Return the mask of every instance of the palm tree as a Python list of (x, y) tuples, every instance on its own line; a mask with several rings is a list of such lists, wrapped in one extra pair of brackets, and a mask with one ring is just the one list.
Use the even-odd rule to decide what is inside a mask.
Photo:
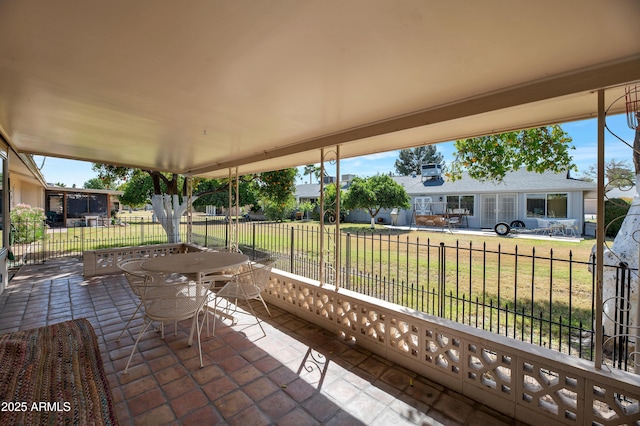
[(309, 184), (313, 183), (312, 182), (312, 177), (315, 175), (317, 179), (320, 179), (319, 174), (320, 176), (320, 170), (321, 168), (315, 165), (308, 165), (304, 167), (303, 175), (309, 175), (309, 180), (310, 178)]

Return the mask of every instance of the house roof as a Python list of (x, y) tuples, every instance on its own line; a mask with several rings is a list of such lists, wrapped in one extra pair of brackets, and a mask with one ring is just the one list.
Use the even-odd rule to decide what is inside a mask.
[(119, 196), (124, 194), (124, 192), (119, 190), (97, 189), (74, 188), (66, 187), (61, 187), (53, 185), (46, 186), (46, 192), (65, 192), (70, 193), (103, 194)]
[(320, 184), (299, 184), (301, 185), (296, 185), (295, 194), (297, 197), (304, 198), (315, 198), (319, 197), (320, 191)]
[(414, 178), (410, 176), (394, 177), (397, 182), (404, 186), (408, 194), (412, 196), (434, 194), (474, 194), (504, 192), (542, 192), (565, 191), (591, 191), (597, 188), (596, 183), (567, 178), (567, 174), (548, 172), (541, 173), (529, 172), (523, 169), (518, 171), (507, 173), (503, 181), (499, 183), (492, 181), (481, 181), (470, 178), (465, 172), (460, 180), (450, 181), (445, 179), (438, 181), (422, 181), (420, 175)]
[[(451, 195), (464, 195), (505, 192), (551, 192), (560, 191), (564, 192), (575, 191), (595, 191), (597, 187), (596, 183), (569, 178), (563, 173), (546, 172), (542, 173), (529, 172), (524, 169), (507, 173), (501, 183), (490, 181), (480, 181), (470, 178), (465, 172), (460, 180), (450, 181), (444, 179), (422, 181), (421, 176), (393, 176), (392, 179), (404, 187), (406, 192), (411, 196), (417, 196), (434, 194)], [(320, 189), (320, 184), (303, 184), (296, 186), (296, 196), (304, 198), (311, 198), (318, 197)]]
[(342, 158), (597, 116), (600, 89), (609, 114), (624, 112), (624, 87), (640, 79), (640, 3), (636, 0), (580, 0), (496, 1), (386, 0), (269, 1), (157, 0), (90, 2), (82, 0), (0, 1), (0, 134), (16, 151), (208, 177), (226, 177), (235, 166), (241, 174), (320, 162), (320, 149), (339, 146)]
[(607, 188), (606, 196), (608, 199), (619, 198), (633, 198), (637, 194), (637, 190), (635, 185), (631, 186), (625, 187), (619, 187)]

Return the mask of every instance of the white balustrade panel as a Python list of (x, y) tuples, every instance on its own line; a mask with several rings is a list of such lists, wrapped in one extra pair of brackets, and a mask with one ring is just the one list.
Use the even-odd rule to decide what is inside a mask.
[(319, 287), (316, 281), (274, 269), (264, 297), (267, 301), (363, 347), (412, 371), (499, 411), (529, 424), (608, 425), (640, 423), (640, 376), (623, 371), (595, 370), (593, 363), (530, 344), (429, 315), (373, 298), (341, 289), (336, 293), (333, 286)]

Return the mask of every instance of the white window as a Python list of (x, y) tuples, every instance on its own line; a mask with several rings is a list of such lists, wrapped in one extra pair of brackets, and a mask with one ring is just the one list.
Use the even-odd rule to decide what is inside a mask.
[(447, 212), (451, 213), (462, 214), (466, 214), (472, 216), (474, 215), (474, 211), (475, 195), (463, 195), (461, 196), (446, 196), (447, 208)]
[(527, 217), (538, 218), (567, 218), (568, 210), (568, 193), (543, 193), (541, 194), (527, 194)]

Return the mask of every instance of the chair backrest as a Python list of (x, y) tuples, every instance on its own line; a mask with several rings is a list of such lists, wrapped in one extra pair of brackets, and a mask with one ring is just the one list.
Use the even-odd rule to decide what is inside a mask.
[(209, 285), (192, 282), (182, 282), (176, 283), (172, 282), (156, 283), (147, 286), (145, 291), (141, 298), (145, 308), (145, 312), (148, 317), (154, 320), (161, 321), (178, 321), (193, 317), (202, 307), (207, 302)]
[(138, 296), (142, 294), (147, 285), (151, 284), (154, 280), (153, 276), (149, 274), (143, 269), (141, 265), (146, 259), (142, 258), (133, 258), (129, 259), (126, 259), (118, 263), (117, 267), (123, 271), (128, 281), (133, 292)]
[(251, 267), (253, 274), (254, 283), (261, 291), (265, 289), (268, 283), (271, 273), (272, 268), (276, 261), (274, 258), (267, 258), (256, 262), (251, 264)]

